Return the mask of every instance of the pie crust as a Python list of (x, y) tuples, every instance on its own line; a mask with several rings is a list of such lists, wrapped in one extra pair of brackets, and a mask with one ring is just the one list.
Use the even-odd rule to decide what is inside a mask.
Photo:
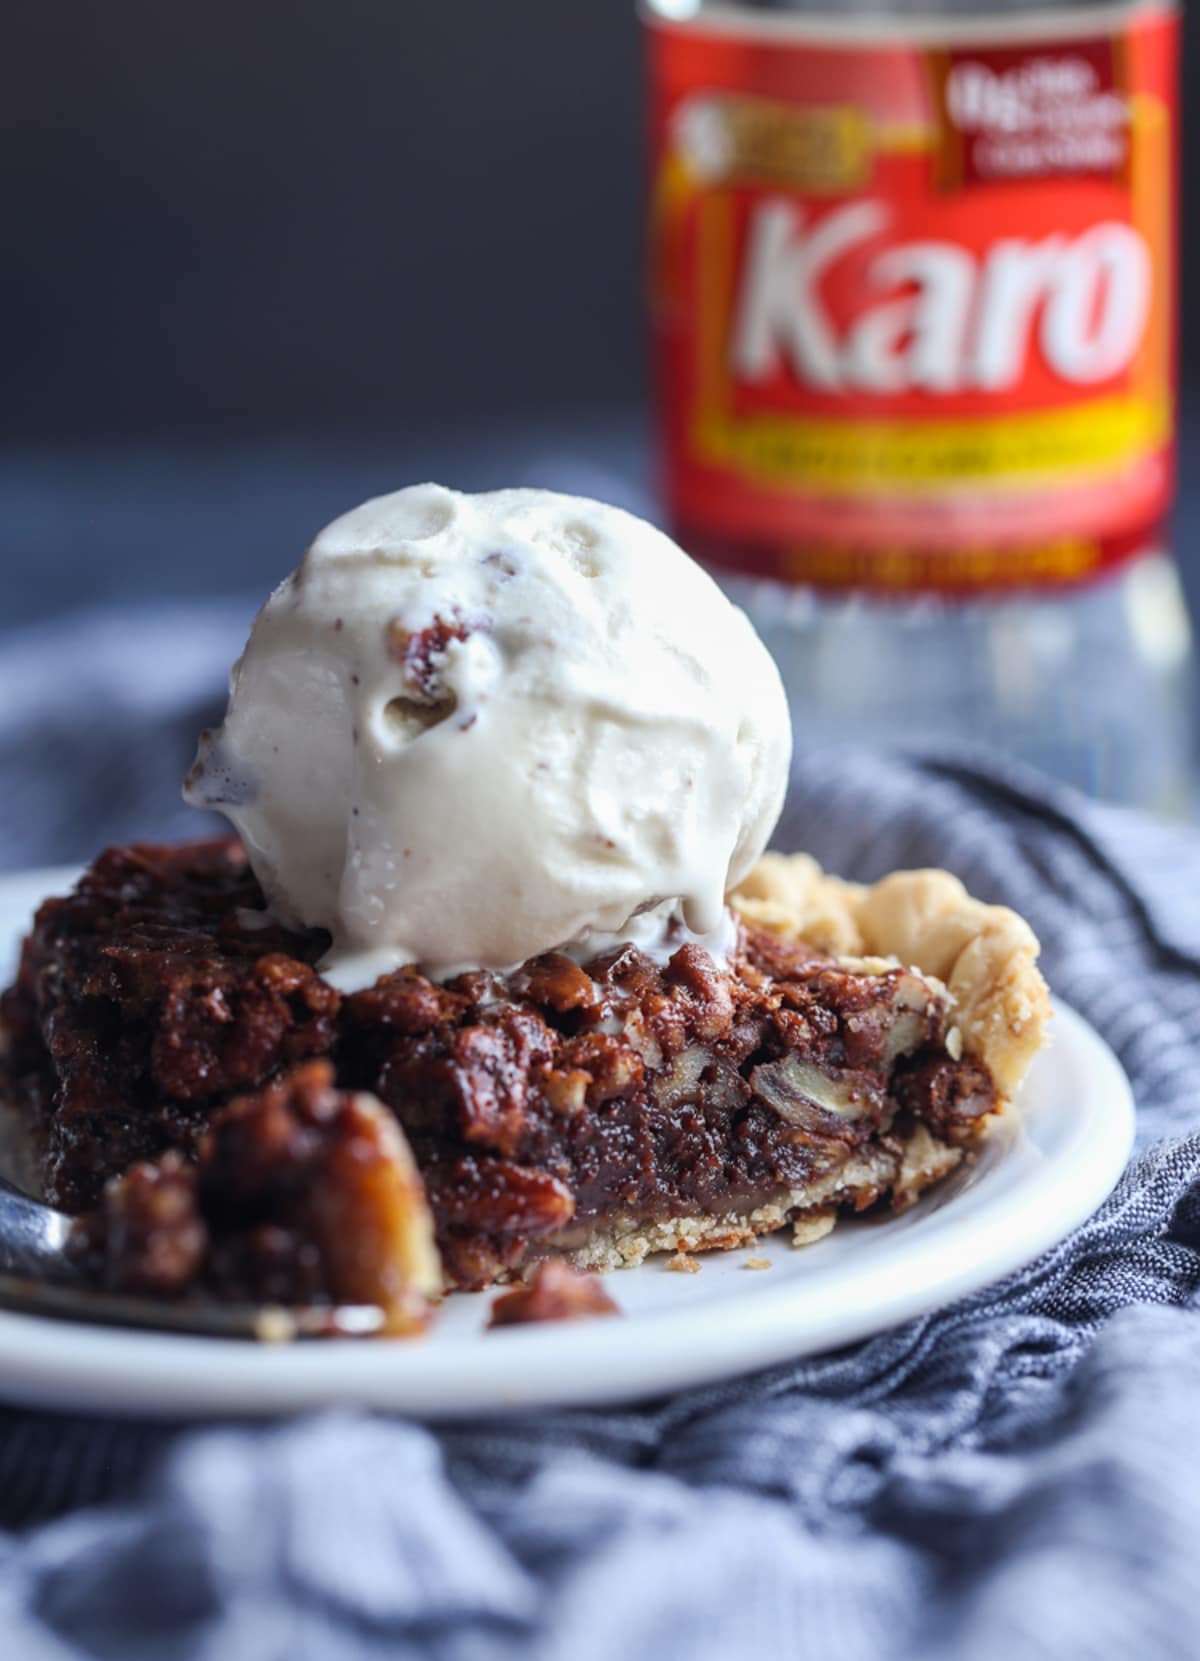
[(731, 904), (747, 921), (785, 937), (807, 942), (851, 967), (865, 959), (887, 959), (942, 982), (954, 1003), (962, 1046), (982, 1060), (1006, 1101), (1014, 1096), (1044, 1040), (1051, 1011), (1048, 989), (1038, 968), (1039, 942), (1030, 925), (1013, 910), (974, 899), (952, 873), (934, 868), (892, 873), (869, 887), (829, 876), (810, 855), (767, 853), (731, 897)]

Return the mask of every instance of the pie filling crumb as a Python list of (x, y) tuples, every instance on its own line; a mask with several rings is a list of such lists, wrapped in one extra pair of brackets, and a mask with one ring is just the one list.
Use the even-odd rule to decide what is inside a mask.
[(514, 1325), (561, 1321), (619, 1314), (620, 1308), (595, 1277), (581, 1273), (562, 1260), (548, 1258), (539, 1264), (527, 1282), (505, 1293), (492, 1304), (488, 1325), (492, 1328)]
[(743, 1244), (790, 1223), (797, 1244), (821, 1237), (841, 1214), (887, 1201), (901, 1208), (959, 1163), (1015, 1088), (1045, 1028), (1046, 1000), (1032, 935), (1013, 914), (975, 902), (945, 873), (907, 873), (865, 890), (828, 879), (810, 862), (768, 856), (740, 895), (738, 949), (725, 967), (687, 943), (663, 966), (628, 946), (581, 964), (551, 952), (505, 977), (477, 971), (438, 985), (410, 967), (344, 997), (315, 971), (327, 938), (262, 924), (263, 897), (236, 841), (132, 847), (105, 853), (69, 897), (46, 901), (25, 944), (16, 985), (3, 997), (3, 1092), (48, 1199), (82, 1215), (78, 1250), (108, 1285), (155, 1294), (381, 1303), (395, 1332), (418, 1328), (438, 1286), (472, 1288), (535, 1273), (548, 1256), (603, 1270), (667, 1251), (681, 1268), (699, 1251)]

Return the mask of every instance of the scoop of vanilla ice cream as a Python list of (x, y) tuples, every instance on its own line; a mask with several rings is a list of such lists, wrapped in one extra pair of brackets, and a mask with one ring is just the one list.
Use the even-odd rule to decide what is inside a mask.
[(586, 951), (623, 938), (648, 946), (683, 929), (719, 943), (726, 891), (746, 874), (765, 846), (783, 801), (792, 742), (785, 696), (774, 664), (745, 616), (670, 538), (626, 511), (533, 488), (465, 495), (428, 483), (368, 502), (329, 525), (260, 612), (233, 677), (225, 725), (205, 737), (184, 793), (193, 804), (218, 807), (237, 827), (273, 912), (288, 924), (327, 928), (334, 943), (322, 970), (347, 989), (411, 961), (437, 977), (467, 967), (508, 968), (552, 947)]

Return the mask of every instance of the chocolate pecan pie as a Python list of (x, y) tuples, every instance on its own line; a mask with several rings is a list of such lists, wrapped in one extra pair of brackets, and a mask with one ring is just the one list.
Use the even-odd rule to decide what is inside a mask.
[(841, 1214), (885, 1203), (900, 1209), (962, 1161), (1014, 1094), (1043, 1037), (1049, 1007), (1032, 930), (1011, 911), (979, 903), (943, 871), (897, 873), (868, 889), (829, 878), (807, 857), (767, 855), (735, 895), (736, 949), (723, 965), (685, 939), (661, 963), (628, 946), (581, 963), (551, 952), (504, 976), (478, 971), (438, 984), (407, 967), (350, 996), (337, 992), (315, 968), (328, 939), (267, 922), (262, 894), (238, 843), (229, 840), (178, 847), (132, 846), (103, 854), (70, 895), (45, 902), (25, 943), (17, 983), (3, 996), (3, 1088), (11, 1137), (28, 1176), (55, 1204), (86, 1215), (81, 1248), (111, 1285), (165, 1294), (378, 1300), (393, 1311), (392, 1330), (410, 1330), (436, 1278), (427, 1207), (445, 1286), (476, 1288), (528, 1272), (548, 1255), (566, 1255), (582, 1270), (638, 1263), (650, 1252), (724, 1248), (789, 1225), (798, 1244), (825, 1233)]

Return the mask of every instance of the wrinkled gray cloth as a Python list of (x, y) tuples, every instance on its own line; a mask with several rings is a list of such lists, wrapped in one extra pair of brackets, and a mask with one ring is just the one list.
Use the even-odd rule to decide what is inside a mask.
[[(1040, 930), (1051, 983), (1110, 1039), (1134, 1080), (1140, 1113), (1138, 1155), (1110, 1202), (1073, 1237), (1004, 1284), (847, 1351), (634, 1408), (431, 1429), (399, 1418), (337, 1411), (271, 1427), (138, 1425), (0, 1409), (0, 1656), (18, 1661), (112, 1658), (534, 1657), (534, 1661), (802, 1656), (970, 1661), (1200, 1655), (1200, 840), (968, 758), (801, 755), (780, 844), (810, 846), (827, 865), (862, 878), (915, 862), (948, 864), (979, 894), (1018, 906)], [(15, 867), (77, 859), (109, 837), (185, 833), (191, 823), (174, 794), (198, 724), (220, 706), (220, 681), (251, 607), (90, 618), (0, 647), (0, 861)]]

